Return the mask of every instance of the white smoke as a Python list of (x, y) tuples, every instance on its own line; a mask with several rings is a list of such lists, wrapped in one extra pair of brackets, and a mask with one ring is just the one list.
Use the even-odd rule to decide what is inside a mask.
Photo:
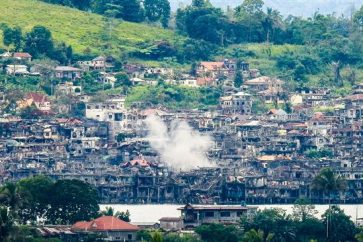
[(152, 148), (158, 152), (162, 161), (175, 170), (180, 171), (178, 170), (186, 171), (202, 167), (209, 167), (214, 166), (212, 162), (207, 159), (206, 152), (212, 147), (213, 143), (211, 137), (201, 134), (194, 130), (184, 121), (176, 120), (172, 122), (169, 130), (165, 123), (157, 116), (149, 116), (145, 121), (149, 132), (147, 137)]

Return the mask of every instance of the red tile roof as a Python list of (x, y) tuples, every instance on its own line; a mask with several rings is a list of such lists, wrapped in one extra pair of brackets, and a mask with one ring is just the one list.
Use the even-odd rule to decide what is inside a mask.
[(44, 95), (40, 93), (30, 93), (26, 94), (26, 99), (32, 99), (34, 102), (39, 103), (49, 102), (49, 99)]
[(219, 69), (223, 68), (224, 64), (224, 62), (201, 62), (200, 65), (204, 67), (206, 69), (210, 71), (218, 70)]
[(13, 54), (13, 57), (16, 58), (31, 58), (32, 57), (29, 53), (21, 52), (17, 52)]
[(139, 227), (128, 223), (117, 218), (112, 216), (103, 216), (89, 222), (79, 222), (75, 223), (72, 227), (72, 230), (99, 231), (138, 231)]
[(81, 222), (76, 222), (72, 227), (73, 230), (87, 230), (87, 228), (89, 228), (92, 222), (80, 221)]
[(355, 101), (363, 100), (363, 94), (355, 94), (353, 95), (348, 96), (344, 99), (348, 100)]

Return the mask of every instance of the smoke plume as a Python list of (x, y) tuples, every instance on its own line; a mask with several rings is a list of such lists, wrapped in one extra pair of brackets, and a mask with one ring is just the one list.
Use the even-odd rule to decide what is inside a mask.
[(201, 134), (194, 130), (184, 121), (176, 120), (171, 123), (170, 130), (166, 125), (159, 117), (151, 116), (145, 120), (148, 130), (148, 139), (152, 148), (158, 152), (162, 161), (175, 170), (180, 171), (178, 170), (186, 171), (200, 167), (210, 167), (214, 165), (209, 161), (205, 153), (212, 147), (213, 143), (211, 137)]

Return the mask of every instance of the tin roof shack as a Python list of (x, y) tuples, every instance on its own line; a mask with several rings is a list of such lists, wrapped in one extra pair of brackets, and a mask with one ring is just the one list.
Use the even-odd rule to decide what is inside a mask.
[(137, 241), (136, 236), (137, 231), (139, 231), (139, 227), (136, 226), (123, 221), (115, 217), (111, 216), (103, 216), (88, 222), (82, 221), (75, 223), (72, 227), (72, 231), (76, 233), (94, 233), (99, 234), (105, 236), (105, 240), (108, 241), (130, 242)]
[(197, 227), (203, 224), (217, 223), (228, 224), (238, 224), (241, 216), (245, 215), (249, 216), (253, 214), (256, 210), (256, 208), (248, 207), (237, 205), (194, 205), (188, 204), (183, 207), (177, 209), (181, 211), (181, 215), (183, 220), (183, 229), (192, 229)]

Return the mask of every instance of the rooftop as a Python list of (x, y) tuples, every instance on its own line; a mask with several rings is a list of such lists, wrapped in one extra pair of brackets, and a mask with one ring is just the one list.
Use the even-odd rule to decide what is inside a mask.
[(121, 220), (116, 217), (112, 216), (103, 216), (89, 222), (83, 221), (81, 221), (76, 223), (72, 226), (72, 230), (81, 231), (83, 230), (88, 231), (138, 231), (139, 227), (126, 222)]

